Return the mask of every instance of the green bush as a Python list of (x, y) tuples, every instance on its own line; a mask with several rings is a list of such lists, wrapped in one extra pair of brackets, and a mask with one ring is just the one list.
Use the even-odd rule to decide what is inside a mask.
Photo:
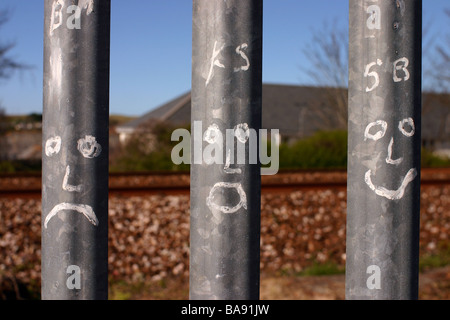
[(425, 168), (429, 168), (427, 167), (433, 168), (446, 167), (450, 167), (450, 159), (437, 156), (427, 149), (423, 148), (422, 147), (421, 158), (421, 166)]
[[(309, 137), (290, 144), (282, 143), (279, 150), (280, 169), (346, 169), (347, 165), (347, 147), (348, 135), (346, 130), (336, 130), (334, 131), (320, 131)], [(178, 165), (173, 164), (171, 157), (172, 148), (179, 142), (171, 142), (171, 134), (175, 128), (165, 124), (159, 124), (154, 127), (154, 132), (156, 139), (156, 146), (152, 152), (145, 154), (141, 149), (142, 144), (137, 136), (131, 140), (120, 157), (111, 164), (111, 171), (157, 171), (161, 170), (178, 171), (188, 171), (190, 166), (186, 164)], [(438, 157), (426, 149), (422, 149), (421, 162), (422, 160), (422, 167), (450, 167), (450, 160)], [(270, 142), (267, 149), (270, 153)]]
[[(348, 136), (347, 131), (321, 131), (307, 138), (298, 141), (290, 145), (286, 144), (280, 145), (280, 168), (289, 169), (346, 169), (347, 165), (347, 142)], [(421, 166), (424, 168), (429, 168), (450, 167), (450, 159), (448, 159), (437, 156), (427, 149), (422, 148), (421, 159)]]
[(4, 160), (6, 161), (0, 161), (0, 173), (4, 173), (8, 174), (13, 173), (37, 173), (41, 172), (42, 162), (39, 160), (22, 160), (8, 161)]
[[(110, 171), (116, 172), (157, 171), (189, 171), (189, 165), (185, 164), (177, 165), (172, 162), (171, 155), (172, 149), (179, 142), (175, 141), (171, 141), (172, 132), (178, 128), (162, 122), (161, 123), (151, 124), (152, 128), (151, 132), (139, 132), (133, 136), (119, 155), (110, 160)], [(147, 144), (152, 146), (149, 150), (145, 150)]]
[(299, 168), (304, 169), (317, 168), (334, 168), (345, 169), (347, 164), (347, 131), (321, 131), (308, 138), (300, 140), (291, 145), (281, 144), (280, 149), (280, 168), (287, 169), (295, 169)]

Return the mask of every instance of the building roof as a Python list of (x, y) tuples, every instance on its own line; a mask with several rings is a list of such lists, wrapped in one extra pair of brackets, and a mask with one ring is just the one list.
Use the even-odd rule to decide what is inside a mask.
[(148, 112), (142, 116), (131, 121), (121, 125), (116, 128), (116, 132), (133, 132), (137, 128), (142, 125), (152, 120), (172, 122), (178, 124), (190, 123), (190, 117), (191, 95), (189, 91), (164, 104), (159, 107)]
[[(313, 114), (311, 110), (318, 107), (325, 106), (328, 102), (323, 94), (323, 88), (289, 85), (263, 84), (262, 91), (262, 127), (266, 129), (277, 128), (283, 136), (305, 136), (310, 134), (317, 130), (317, 125), (311, 118)], [(117, 132), (122, 133), (130, 133), (140, 126), (152, 120), (169, 122), (178, 125), (184, 125), (190, 123), (191, 119), (191, 93), (187, 92), (136, 119), (117, 127)]]
[[(335, 101), (330, 101), (329, 96), (324, 94), (325, 88), (304, 86), (264, 84), (262, 90), (262, 127), (266, 129), (275, 128), (279, 129), (282, 136), (288, 136), (301, 137), (308, 136), (319, 130), (323, 130), (327, 128), (323, 123), (319, 114), (321, 110), (327, 109)], [(339, 125), (336, 118), (329, 116), (327, 125), (331, 128), (337, 128)], [(337, 90), (346, 91), (346, 89), (326, 89), (331, 90)]]
[[(267, 129), (275, 128), (280, 130), (280, 134), (284, 137), (293, 137), (298, 138), (308, 136), (319, 130), (339, 128), (339, 122), (336, 115), (332, 113), (336, 103), (335, 95), (346, 95), (348, 89), (340, 89), (306, 86), (271, 84), (262, 84), (262, 128)], [(450, 140), (450, 95), (442, 95), (425, 93), (423, 100), (422, 136), (424, 139), (445, 140)], [(138, 127), (151, 120), (168, 122), (177, 125), (185, 125), (191, 123), (191, 93), (187, 92), (136, 119), (118, 127), (117, 132), (132, 132)], [(326, 123), (321, 115), (326, 115)]]
[(450, 142), (450, 94), (445, 94), (427, 93), (423, 95), (422, 118), (422, 139), (428, 140), (443, 141)]

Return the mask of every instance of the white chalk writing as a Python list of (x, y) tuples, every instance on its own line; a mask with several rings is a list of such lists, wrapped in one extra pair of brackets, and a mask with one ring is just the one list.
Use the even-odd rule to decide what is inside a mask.
[(366, 88), (366, 92), (369, 92), (373, 90), (379, 86), (380, 82), (380, 80), (377, 72), (373, 71), (369, 72), (370, 68), (374, 66), (375, 65), (381, 66), (382, 65), (382, 61), (379, 59), (376, 60), (378, 61), (370, 63), (366, 66), (364, 74), (364, 77), (373, 77), (374, 79), (374, 83), (371, 88), (367, 87)]
[(236, 68), (234, 68), (234, 72), (238, 72), (244, 70), (242, 71), (246, 71), (248, 70), (250, 66), (250, 62), (248, 58), (244, 52), (242, 51), (248, 47), (247, 43), (243, 43), (236, 48), (236, 53), (240, 55), (246, 62), (246, 65), (241, 66)]
[(95, 137), (88, 135), (83, 138), (78, 140), (78, 145), (77, 147), (80, 153), (86, 158), (93, 158), (98, 157), (101, 153), (102, 149), (101, 145), (97, 142)]
[(53, 3), (52, 8), (51, 18), (50, 27), (50, 35), (53, 35), (53, 31), (55, 30), (62, 25), (63, 22), (62, 11), (63, 8), (65, 3), (64, 0), (57, 0)]
[(69, 192), (81, 192), (82, 190), (82, 185), (78, 185), (76, 186), (68, 184), (68, 180), (70, 175), (70, 166), (67, 166), (65, 175), (63, 179), (62, 189)]
[[(409, 60), (405, 57), (404, 57), (397, 60), (393, 63), (394, 68), (393, 69), (393, 78), (394, 82), (401, 82), (402, 80), (406, 81), (410, 78), (410, 74), (407, 68), (409, 65)], [(398, 77), (398, 71), (402, 70), (404, 74), (403, 78)]]
[(396, 165), (400, 164), (403, 160), (403, 157), (401, 157), (397, 159), (392, 159), (393, 146), (394, 142), (394, 138), (392, 137), (388, 146), (388, 155), (386, 159), (386, 162), (390, 164)]
[(207, 86), (209, 83), (213, 75), (214, 67), (215, 66), (222, 68), (225, 68), (225, 66), (221, 63), (217, 57), (221, 52), (223, 49), (225, 45), (223, 45), (219, 48), (221, 49), (216, 49), (217, 45), (217, 41), (215, 41), (213, 50), (213, 54), (212, 54), (210, 67), (208, 76), (206, 82), (205, 86)]
[[(374, 122), (372, 122), (368, 125), (367, 126), (364, 134), (365, 138), (364, 140), (370, 139), (375, 141), (380, 139), (385, 135), (387, 128), (387, 122), (382, 120), (378, 120)], [(376, 126), (380, 126), (381, 128), (381, 130), (376, 131), (376, 134), (370, 133), (370, 129)]]
[(381, 11), (379, 6), (377, 5), (370, 5), (367, 9), (367, 13), (371, 14), (370, 15), (370, 16), (367, 20), (367, 25), (368, 29), (381, 29)]
[[(210, 191), (209, 195), (206, 200), (207, 205), (211, 210), (215, 209), (220, 211), (224, 213), (234, 213), (238, 211), (241, 207), (247, 209), (247, 200), (246, 195), (240, 183), (219, 182), (214, 185)], [(234, 206), (218, 205), (214, 200), (214, 195), (216, 191), (220, 189), (232, 189), (236, 190), (240, 198), (239, 202)]]
[(74, 211), (82, 214), (87, 218), (89, 222), (95, 226), (98, 226), (99, 222), (91, 206), (82, 204), (60, 203), (53, 208), (47, 216), (44, 222), (44, 227), (47, 228), (49, 221), (60, 212), (63, 211)]
[(399, 188), (394, 190), (390, 190), (384, 187), (374, 185), (371, 178), (372, 173), (371, 170), (368, 170), (365, 175), (365, 182), (369, 187), (372, 190), (378, 195), (386, 198), (390, 200), (397, 200), (401, 199), (404, 195), (406, 187), (408, 186), (410, 182), (414, 180), (417, 175), (417, 171), (414, 167), (407, 172), (407, 173), (403, 179), (401, 184)]
[[(407, 118), (405, 119), (404, 119), (399, 122), (399, 126), (398, 126), (401, 133), (408, 137), (412, 137), (413, 136), (415, 132), (415, 128), (414, 121), (412, 118)], [(407, 124), (410, 126), (411, 130), (409, 132), (405, 130), (405, 124)]]
[(61, 137), (57, 136), (50, 138), (46, 141), (45, 148), (45, 154), (49, 157), (59, 153), (61, 148)]

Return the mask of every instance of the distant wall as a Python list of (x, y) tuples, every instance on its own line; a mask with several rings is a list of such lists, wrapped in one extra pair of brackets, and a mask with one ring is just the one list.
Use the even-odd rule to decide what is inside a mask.
[(5, 146), (4, 150), (1, 150), (7, 160), (37, 160), (41, 159), (42, 155), (42, 132), (39, 130), (27, 130), (25, 131), (18, 131), (8, 132), (5, 137)]

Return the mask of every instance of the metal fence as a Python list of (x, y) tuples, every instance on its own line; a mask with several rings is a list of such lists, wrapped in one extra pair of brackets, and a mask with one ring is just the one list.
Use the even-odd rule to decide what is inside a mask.
[[(346, 299), (416, 299), (418, 295), (418, 264), (421, 112), (421, 0), (350, 0), (349, 47), (348, 200), (346, 288)], [(262, 0), (193, 0), (192, 79), (192, 123), (191, 196), (190, 299), (259, 299), (259, 284), (261, 165), (256, 155), (260, 147), (256, 133), (261, 127), (262, 49)], [(108, 299), (108, 155), (110, 0), (78, 1), (78, 6), (62, 0), (45, 0), (42, 209), (42, 299)], [(235, 161), (235, 155), (244, 157), (244, 162)]]

